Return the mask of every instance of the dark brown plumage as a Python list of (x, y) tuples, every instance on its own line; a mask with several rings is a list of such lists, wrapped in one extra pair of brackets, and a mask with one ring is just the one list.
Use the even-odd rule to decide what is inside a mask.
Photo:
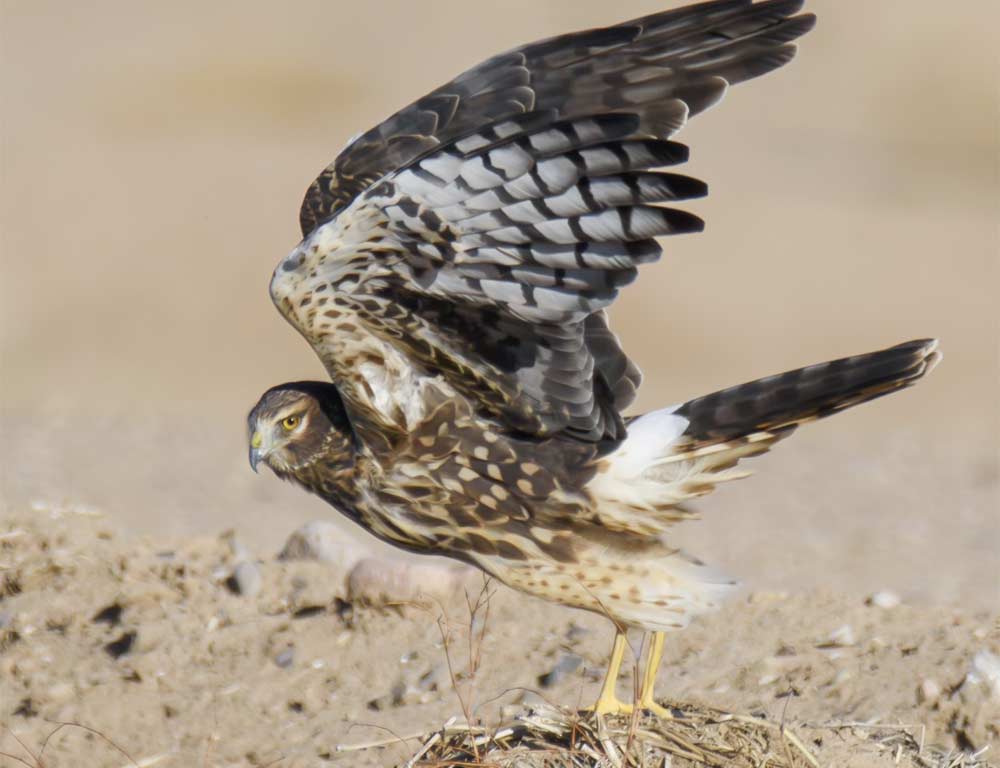
[[(670, 526), (692, 515), (682, 503), (744, 474), (737, 461), (763, 452), (797, 425), (909, 385), (921, 377), (938, 358), (933, 341), (919, 341), (760, 380), (634, 418), (623, 417), (642, 379), (609, 327), (605, 310), (644, 264), (660, 256), (659, 236), (701, 231), (700, 218), (671, 204), (705, 195), (703, 182), (656, 169), (685, 162), (688, 148), (667, 139), (690, 118), (720, 99), (727, 87), (778, 68), (794, 56), (794, 40), (813, 26), (812, 15), (798, 15), (802, 0), (717, 0), (600, 29), (555, 37), (494, 57), (402, 110), (351, 143), (310, 187), (300, 214), (305, 239), (275, 270), (270, 293), (281, 312), (315, 348), (333, 383), (298, 382), (269, 390), (250, 414), (251, 459), (320, 496), (375, 535), (401, 548), (459, 558), (532, 595), (609, 615), (618, 625), (655, 631), (639, 704), (662, 713), (651, 697), (664, 631), (685, 626), (692, 616), (715, 605), (732, 584), (667, 542)], [(619, 634), (597, 711), (627, 710), (614, 696), (614, 681), (625, 643)]]

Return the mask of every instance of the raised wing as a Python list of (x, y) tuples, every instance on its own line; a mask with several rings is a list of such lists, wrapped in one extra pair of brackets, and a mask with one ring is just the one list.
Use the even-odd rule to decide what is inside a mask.
[(551, 112), (556, 120), (626, 110), (641, 114), (645, 135), (664, 137), (678, 129), (686, 116), (694, 115), (720, 100), (727, 84), (735, 84), (778, 68), (794, 56), (794, 47), (786, 44), (808, 31), (815, 21), (812, 15), (795, 16), (803, 0), (773, 0), (752, 5), (750, 0), (718, 0), (651, 15), (610, 27), (567, 34), (539, 41), (488, 59), (403, 109), (352, 141), (309, 187), (300, 210), (300, 223), (304, 237), (345, 207), (360, 193), (389, 173), (492, 122), (531, 112)]
[[(660, 14), (615, 27), (556, 38), (489, 60), (352, 143), (312, 190), (305, 204), (319, 222), (336, 210), (276, 270), (271, 291), (277, 305), (318, 351), (358, 423), (371, 425), (366, 436), (404, 434), (422, 419), (423, 383), (436, 376), (509, 429), (537, 437), (563, 436), (600, 445), (615, 445), (626, 433), (620, 414), (632, 401), (640, 377), (608, 327), (603, 311), (635, 275), (637, 266), (660, 256), (657, 236), (701, 230), (701, 220), (689, 213), (657, 204), (705, 195), (705, 185), (688, 177), (649, 170), (685, 161), (687, 148), (663, 138), (722, 95), (726, 85), (769, 71), (789, 60), (795, 48), (787, 43), (812, 27), (812, 16), (794, 16), (802, 1), (773, 0), (755, 5), (727, 0)], [(420, 134), (401, 127), (458, 88), (447, 120)], [(369, 170), (342, 174), (356, 164)]]

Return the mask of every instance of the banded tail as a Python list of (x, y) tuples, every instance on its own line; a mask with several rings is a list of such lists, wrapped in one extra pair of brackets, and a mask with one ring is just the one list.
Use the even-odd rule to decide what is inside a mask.
[(605, 526), (659, 536), (673, 523), (693, 515), (679, 505), (686, 500), (706, 494), (718, 483), (748, 476), (751, 472), (735, 467), (740, 459), (765, 453), (774, 443), (790, 434), (796, 427), (915, 384), (941, 360), (936, 339), (910, 341), (884, 350), (830, 361), (749, 382), (634, 418), (628, 425), (628, 436), (621, 446), (607, 457), (602, 469), (586, 487), (595, 497)]

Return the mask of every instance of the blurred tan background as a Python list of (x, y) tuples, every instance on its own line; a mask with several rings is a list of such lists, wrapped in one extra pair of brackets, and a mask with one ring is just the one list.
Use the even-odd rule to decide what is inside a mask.
[[(136, 535), (179, 536), (234, 527), (253, 545), (272, 552), (294, 526), (331, 510), (270, 476), (253, 476), (246, 463), (244, 416), (264, 388), (282, 381), (323, 375), (311, 351), (272, 309), (266, 288), (273, 265), (297, 243), (297, 211), (303, 189), (350, 137), (486, 56), (542, 36), (620, 21), (665, 7), (664, 0), (467, 2), (106, 2), (78, 3), (0, 0), (2, 331), (2, 498), (7, 511), (41, 500), (93, 505)], [(769, 373), (931, 334), (941, 337), (946, 362), (918, 388), (804, 430), (755, 466), (762, 473), (701, 502), (707, 521), (684, 532), (692, 547), (758, 586), (893, 588), (917, 599), (997, 604), (1000, 579), (998, 261), (998, 73), (996, 0), (811, 0), (820, 21), (792, 66), (732, 90), (720, 106), (694, 120), (679, 137), (693, 148), (688, 172), (710, 182), (711, 196), (691, 206), (709, 222), (704, 235), (668, 240), (664, 262), (647, 269), (612, 312), (616, 328), (647, 375), (639, 406), (651, 408)]]

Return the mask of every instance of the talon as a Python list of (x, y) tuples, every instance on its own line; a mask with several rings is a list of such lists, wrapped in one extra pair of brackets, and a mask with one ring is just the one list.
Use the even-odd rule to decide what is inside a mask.
[(671, 720), (675, 719), (671, 711), (652, 700), (640, 702), (640, 708), (648, 712), (662, 720)]

